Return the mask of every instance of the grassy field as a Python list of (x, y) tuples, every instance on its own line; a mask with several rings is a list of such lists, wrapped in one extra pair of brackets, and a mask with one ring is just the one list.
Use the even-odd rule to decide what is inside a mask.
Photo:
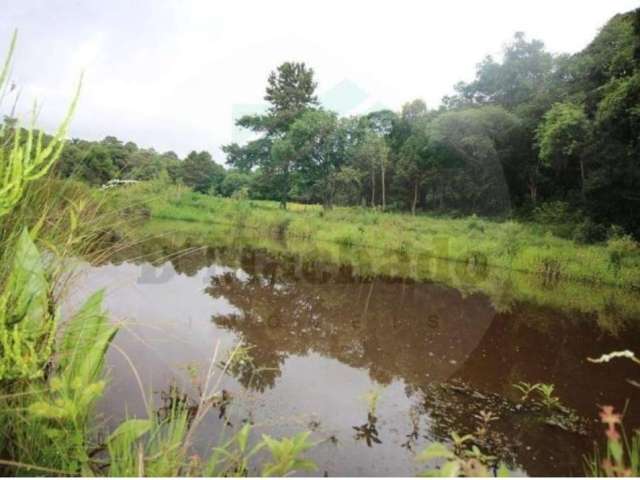
[(111, 199), (122, 206), (143, 205), (149, 209), (152, 218), (206, 224), (225, 224), (288, 240), (304, 240), (313, 243), (326, 243), (417, 258), (426, 257), (456, 261), (476, 270), (491, 267), (533, 274), (551, 283), (558, 280), (571, 280), (597, 285), (607, 285), (633, 290), (640, 289), (640, 249), (636, 243), (627, 238), (614, 239), (605, 244), (585, 245), (554, 236), (549, 226), (514, 222), (497, 222), (476, 217), (460, 219), (387, 213), (369, 209), (338, 207), (327, 211), (316, 205), (290, 204), (287, 211), (281, 209), (276, 202), (227, 199), (198, 194), (181, 188), (141, 185), (125, 191), (110, 192)]
[(500, 223), (477, 218), (455, 219), (385, 213), (356, 208), (339, 208), (324, 212), (320, 206), (292, 204), (287, 211), (281, 210), (275, 202), (223, 199), (193, 193), (187, 190), (150, 184), (107, 193), (106, 201), (120, 209), (142, 210), (152, 218), (133, 230), (139, 238), (165, 238), (175, 250), (201, 244), (242, 248), (261, 248), (274, 255), (296, 256), (300, 261), (349, 266), (355, 274), (366, 276), (380, 275), (400, 277), (418, 281), (435, 281), (461, 290), (469, 294), (480, 293), (487, 295), (498, 311), (510, 310), (514, 302), (526, 302), (570, 313), (577, 313), (594, 318), (606, 331), (615, 332), (627, 322), (640, 317), (640, 303), (637, 299), (637, 287), (640, 283), (640, 257), (632, 248), (616, 261), (614, 245), (582, 245), (550, 235), (543, 226), (510, 222)]

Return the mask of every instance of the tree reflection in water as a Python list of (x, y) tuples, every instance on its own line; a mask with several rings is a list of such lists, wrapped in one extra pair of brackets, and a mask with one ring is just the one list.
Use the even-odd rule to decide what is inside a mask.
[[(500, 418), (489, 427), (494, 431), (489, 447), (512, 459), (530, 474), (583, 473), (580, 461), (563, 465), (556, 457), (575, 459), (590, 448), (590, 438), (544, 424), (533, 423), (513, 410), (518, 400), (511, 385), (520, 381), (554, 383), (559, 397), (582, 416), (594, 418), (598, 402), (622, 406), (628, 397), (634, 405), (640, 400), (638, 389), (633, 389), (623, 380), (637, 376), (633, 364), (592, 365), (585, 358), (623, 347), (639, 350), (640, 345), (630, 345), (628, 339), (640, 339), (636, 332), (625, 332), (626, 343), (622, 345), (619, 338), (601, 331), (589, 315), (569, 315), (530, 303), (516, 302), (508, 309), (496, 309), (488, 297), (453, 289), (434, 283), (421, 283), (394, 277), (371, 278), (355, 275), (351, 266), (331, 266), (293, 256), (271, 256), (260, 250), (190, 247), (187, 255), (174, 255), (169, 248), (159, 248), (162, 260), (151, 264), (162, 268), (168, 259), (176, 273), (206, 278), (205, 293), (215, 298), (223, 298), (236, 308), (236, 313), (213, 314), (214, 325), (228, 330), (250, 348), (245, 362), (232, 366), (229, 371), (244, 387), (263, 394), (276, 388), (289, 359), (319, 356), (367, 373), (370, 380), (384, 386), (400, 381), (412, 405), (398, 446), (414, 451), (426, 440), (448, 440), (451, 430), (471, 434), (478, 426), (473, 416), (483, 410), (495, 412)], [(351, 421), (346, 427), (365, 445), (376, 446), (386, 432), (377, 419), (368, 418), (366, 423), (354, 426)], [(626, 418), (632, 428), (640, 423), (637, 413), (631, 409)], [(465, 394), (448, 387), (457, 383), (465, 385)], [(315, 375), (310, 363), (300, 375)], [(335, 387), (329, 381), (319, 387), (329, 390)]]

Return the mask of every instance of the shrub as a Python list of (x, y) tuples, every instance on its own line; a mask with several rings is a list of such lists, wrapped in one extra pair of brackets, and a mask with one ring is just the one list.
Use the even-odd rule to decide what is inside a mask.
[(245, 201), (249, 199), (249, 191), (248, 187), (243, 187), (231, 193), (231, 198), (238, 201)]
[(623, 228), (618, 225), (612, 225), (608, 228), (607, 233), (607, 240), (616, 238), (625, 236), (625, 232)]
[(584, 220), (583, 215), (578, 211), (572, 210), (569, 204), (565, 202), (556, 201), (545, 203), (535, 208), (533, 214), (533, 218), (534, 222), (547, 226), (554, 235), (568, 239), (573, 237), (576, 226)]
[(467, 222), (467, 229), (470, 231), (478, 231), (484, 233), (485, 229), (483, 224), (482, 223), (474, 213), (469, 219)]
[(515, 222), (510, 221), (505, 223), (501, 228), (500, 232), (499, 247), (500, 253), (508, 258), (511, 263), (523, 247), (523, 243), (522, 235), (523, 231), (521, 225)]
[(533, 218), (535, 222), (543, 224), (560, 224), (575, 221), (575, 216), (571, 211), (569, 204), (559, 201), (552, 202), (547, 202), (540, 205), (533, 210)]
[(604, 225), (593, 222), (591, 219), (587, 218), (576, 226), (573, 233), (573, 239), (577, 242), (587, 244), (591, 244), (604, 241), (607, 237), (607, 229)]
[(631, 236), (627, 235), (620, 237), (614, 237), (608, 240), (607, 245), (607, 251), (609, 255), (609, 264), (615, 271), (619, 270), (622, 265), (624, 259), (640, 251), (638, 243), (633, 240)]

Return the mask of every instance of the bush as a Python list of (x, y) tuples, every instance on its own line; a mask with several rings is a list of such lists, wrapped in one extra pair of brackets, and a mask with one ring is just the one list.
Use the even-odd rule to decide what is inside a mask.
[(573, 235), (573, 239), (577, 242), (587, 244), (592, 244), (604, 241), (607, 237), (607, 229), (603, 224), (598, 224), (587, 218), (575, 227)]
[(249, 199), (249, 190), (247, 187), (243, 187), (237, 190), (236, 190), (231, 194), (231, 198), (238, 201), (245, 201)]
[(533, 214), (533, 221), (545, 225), (554, 225), (571, 224), (575, 225), (583, 220), (583, 216), (581, 212), (573, 209), (568, 203), (559, 201), (553, 201), (544, 203), (534, 209)]
[(475, 230), (484, 233), (485, 229), (483, 223), (478, 219), (477, 215), (473, 214), (469, 219), (467, 222), (467, 228), (470, 232)]
[(555, 201), (557, 202), (550, 202), (544, 203), (537, 207), (533, 211), (533, 220), (538, 223), (545, 224), (555, 224), (567, 222), (570, 217), (570, 210), (569, 205), (565, 202)]
[(607, 245), (607, 249), (609, 256), (609, 265), (615, 270), (619, 270), (625, 258), (639, 252), (640, 248), (639, 244), (628, 235), (625, 235), (621, 237), (615, 237), (608, 240)]
[(624, 237), (625, 233), (624, 229), (618, 225), (611, 225), (607, 231), (607, 239), (614, 239), (620, 237)]
[(515, 222), (510, 221), (503, 224), (500, 231), (499, 246), (500, 254), (506, 256), (511, 263), (515, 257), (516, 257), (523, 247), (523, 241), (522, 236), (523, 230), (521, 225)]

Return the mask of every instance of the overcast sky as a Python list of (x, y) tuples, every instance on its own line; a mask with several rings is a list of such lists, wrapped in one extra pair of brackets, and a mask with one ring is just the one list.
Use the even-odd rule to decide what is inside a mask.
[[(12, 79), (22, 91), (18, 111), (27, 111), (36, 96), (43, 104), (40, 124), (51, 130), (61, 117), (81, 71), (86, 72), (80, 105), (72, 126), (72, 136), (95, 140), (111, 135), (162, 151), (173, 150), (182, 155), (193, 149), (208, 149), (220, 163), (224, 160), (219, 146), (239, 137), (233, 126), (233, 115), (260, 106), (268, 73), (284, 60), (304, 61), (315, 69), (319, 93), (328, 105), (346, 114), (383, 106), (396, 109), (410, 99), (421, 98), (434, 108), (458, 80), (472, 80), (475, 66), (487, 53), (496, 55), (517, 30), (544, 41), (551, 52), (574, 52), (584, 48), (610, 16), (639, 7), (639, 0), (525, 1), (502, 0), (390, 1), (232, 1), (8, 0), (0, 0), (0, 46), (6, 47), (13, 27), (20, 31)], [(0, 108), (6, 114), (11, 102), (5, 99)]]

